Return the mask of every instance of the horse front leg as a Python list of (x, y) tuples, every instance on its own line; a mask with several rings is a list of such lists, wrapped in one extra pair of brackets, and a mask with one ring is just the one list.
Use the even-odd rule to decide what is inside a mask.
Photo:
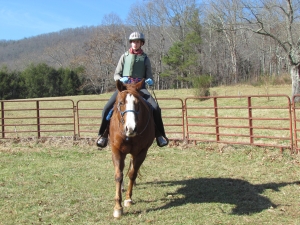
[(133, 156), (131, 159), (131, 166), (130, 170), (128, 174), (129, 180), (128, 188), (124, 202), (124, 206), (127, 207), (131, 206), (133, 203), (132, 199), (133, 187), (135, 183), (138, 173), (140, 167), (144, 161), (146, 157), (147, 151), (143, 151), (137, 156)]
[(116, 186), (115, 195), (115, 205), (113, 213), (113, 215), (116, 219), (117, 218), (121, 217), (123, 213), (122, 200), (122, 196), (121, 185), (123, 181), (123, 173), (125, 157), (119, 154), (113, 154), (113, 160), (115, 171), (115, 182)]

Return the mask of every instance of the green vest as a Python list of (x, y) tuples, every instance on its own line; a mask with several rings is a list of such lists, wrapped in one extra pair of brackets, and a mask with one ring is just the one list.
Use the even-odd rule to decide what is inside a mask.
[(122, 76), (124, 77), (141, 78), (145, 78), (146, 71), (145, 62), (147, 56), (144, 52), (142, 55), (131, 54), (127, 51), (124, 56), (125, 60), (124, 63)]

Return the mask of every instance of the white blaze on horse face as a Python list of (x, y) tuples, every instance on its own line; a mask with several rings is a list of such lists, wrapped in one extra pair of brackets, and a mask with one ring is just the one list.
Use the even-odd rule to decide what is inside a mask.
[(126, 116), (125, 127), (124, 126), (126, 136), (130, 137), (131, 136), (135, 136), (136, 134), (135, 130), (136, 128), (136, 124), (135, 115), (136, 117), (135, 110), (135, 103), (134, 105), (135, 100), (136, 100), (134, 96), (130, 94), (127, 94), (126, 99), (126, 111), (128, 110), (132, 110), (134, 111), (130, 111), (126, 112)]

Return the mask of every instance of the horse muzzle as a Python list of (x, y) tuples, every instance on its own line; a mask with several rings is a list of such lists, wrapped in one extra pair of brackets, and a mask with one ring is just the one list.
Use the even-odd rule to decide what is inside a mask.
[(126, 137), (133, 137), (137, 135), (136, 127), (132, 128), (132, 127), (125, 126), (124, 132)]

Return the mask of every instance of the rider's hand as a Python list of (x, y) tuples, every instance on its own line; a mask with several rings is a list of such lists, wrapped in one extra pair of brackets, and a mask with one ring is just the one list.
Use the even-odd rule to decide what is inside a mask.
[(150, 86), (154, 85), (153, 84), (153, 80), (150, 78), (149, 78), (145, 81), (147, 85), (148, 84)]
[(121, 82), (126, 84), (128, 81), (128, 77), (123, 77), (119, 79)]

